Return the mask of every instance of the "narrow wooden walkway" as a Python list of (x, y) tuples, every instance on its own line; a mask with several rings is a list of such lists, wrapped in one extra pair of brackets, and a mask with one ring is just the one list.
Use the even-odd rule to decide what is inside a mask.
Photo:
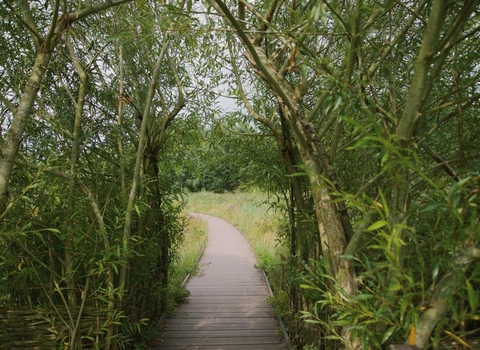
[(208, 239), (206, 248), (200, 262), (201, 274), (190, 279), (187, 286), (192, 295), (176, 310), (176, 315), (167, 321), (162, 341), (153, 349), (177, 349), (186, 348), (190, 349), (233, 350), (252, 350), (287, 349), (271, 307), (267, 304), (268, 290), (261, 271), (254, 268), (256, 260), (245, 237), (227, 221), (216, 217), (202, 214), (194, 214), (208, 220)]

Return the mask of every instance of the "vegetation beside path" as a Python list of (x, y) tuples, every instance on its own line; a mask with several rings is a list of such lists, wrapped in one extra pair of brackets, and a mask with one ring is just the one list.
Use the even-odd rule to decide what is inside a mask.
[(280, 243), (278, 234), (279, 216), (268, 204), (268, 196), (257, 190), (252, 190), (244, 192), (226, 193), (198, 192), (189, 194), (185, 206), (185, 211), (190, 212), (198, 212), (218, 216), (230, 222), (246, 235), (254, 251), (259, 258), (259, 263), (261, 267), (268, 270), (268, 265), (279, 261), (281, 255), (285, 247)]
[(176, 302), (188, 295), (188, 294), (183, 288), (183, 283), (189, 274), (195, 274), (198, 266), (197, 262), (201, 255), (205, 246), (207, 238), (207, 225), (202, 219), (193, 217), (186, 215), (186, 218), (184, 234), (178, 248), (178, 253), (171, 267), (170, 278), (170, 287), (173, 294), (172, 301)]
[[(294, 344), (300, 349), (336, 350), (385, 349), (392, 344), (407, 343), (428, 350), (453, 342), (467, 346), (480, 335), (480, 54), (480, 0), (460, 1), (433, 0), (283, 1), (100, 0), (56, 1), (0, 1), (0, 282), (0, 347), (64, 349), (75, 350), (85, 348), (112, 350), (136, 348), (184, 293), (177, 287), (189, 264), (173, 267), (182, 244), (189, 250), (182, 205), (177, 200), (182, 193), (203, 191), (226, 192), (255, 188), (275, 195), (270, 198), (281, 220), (269, 222), (265, 201), (236, 194), (252, 210), (241, 218), (224, 216), (246, 233), (277, 290), (276, 302), (292, 331)], [(258, 241), (242, 226), (244, 221), (260, 229)], [(222, 205), (234, 215), (240, 215), (240, 203)], [(208, 205), (207, 194), (200, 194), (203, 205)]]

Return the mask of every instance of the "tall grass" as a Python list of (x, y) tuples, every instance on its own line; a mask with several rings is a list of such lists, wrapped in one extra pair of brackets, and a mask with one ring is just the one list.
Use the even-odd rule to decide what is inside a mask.
[(177, 256), (170, 268), (170, 292), (172, 293), (173, 301), (177, 302), (187, 296), (186, 291), (182, 288), (182, 283), (189, 274), (195, 274), (198, 269), (197, 261), (201, 254), (206, 243), (207, 235), (207, 228), (206, 224), (203, 220), (186, 215), (184, 236), (178, 247)]
[(186, 199), (185, 212), (198, 212), (218, 216), (230, 222), (242, 232), (243, 232), (249, 241), (254, 251), (259, 258), (259, 266), (268, 271), (270, 266), (276, 265), (287, 250), (280, 242), (278, 238), (278, 227), (281, 219), (277, 213), (267, 204), (267, 195), (257, 190), (245, 192), (225, 193), (222, 194), (207, 192), (190, 193)]

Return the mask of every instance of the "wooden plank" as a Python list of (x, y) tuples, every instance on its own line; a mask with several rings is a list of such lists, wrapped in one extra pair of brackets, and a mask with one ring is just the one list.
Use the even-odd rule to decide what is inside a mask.
[(224, 302), (219, 303), (212, 300), (206, 302), (202, 302), (195, 301), (191, 303), (187, 304), (182, 304), (180, 307), (181, 310), (194, 309), (207, 309), (220, 310), (230, 308), (228, 309), (235, 308), (249, 309), (260, 308), (271, 308), (263, 301), (253, 301), (249, 303), (247, 302), (241, 302), (235, 303), (234, 301)]
[(248, 290), (259, 290), (263, 291), (268, 289), (263, 285), (253, 284), (249, 284), (245, 283), (244, 284), (230, 285), (232, 284), (224, 285), (214, 285), (210, 284), (206, 285), (200, 285), (190, 286), (189, 284), (189, 290), (233, 290), (237, 289)]
[(270, 320), (264, 321), (260, 320), (255, 322), (228, 322), (230, 323), (212, 321), (212, 322), (183, 322), (169, 322), (168, 326), (165, 327), (165, 332), (167, 335), (169, 331), (185, 330), (205, 330), (214, 329), (219, 331), (224, 330), (239, 330), (237, 329), (246, 330), (274, 330), (278, 331), (278, 326)]
[(211, 324), (212, 326), (218, 324), (242, 324), (241, 327), (245, 327), (245, 324), (254, 323), (264, 323), (269, 322), (276, 326), (276, 322), (270, 317), (262, 317), (238, 318), (223, 318), (215, 317), (200, 319), (196, 319), (192, 318), (187, 315), (182, 316), (178, 315), (168, 320), (166, 324), (166, 328), (170, 325), (179, 324), (177, 323), (184, 324), (192, 323), (199, 324)]
[[(249, 318), (256, 317), (273, 318), (273, 309), (268, 311), (261, 311), (239, 312), (227, 312), (229, 311), (221, 312), (212, 312), (204, 311), (188, 312), (184, 312), (183, 315), (189, 318)], [(182, 315), (182, 312), (179, 312), (178, 315)]]
[(193, 300), (203, 301), (204, 300), (216, 300), (220, 301), (225, 300), (240, 300), (238, 301), (247, 300), (261, 300), (266, 301), (266, 300), (265, 296), (261, 295), (254, 296), (250, 295), (240, 296), (220, 295), (216, 296), (206, 295), (197, 295), (192, 298), (190, 297), (187, 299), (182, 303), (181, 304), (190, 302)]
[(183, 346), (188, 345), (200, 345), (204, 346), (219, 345), (252, 345), (275, 344), (279, 344), (281, 341), (280, 337), (276, 336), (257, 336), (253, 337), (239, 337), (217, 338), (202, 337), (192, 338), (169, 338), (164, 339), (163, 344), (167, 346), (172, 345), (179, 345)]
[(206, 279), (215, 282), (215, 281), (220, 283), (225, 280), (230, 281), (237, 283), (251, 282), (255, 282), (262, 281), (264, 278), (260, 270), (253, 268), (247, 267), (250, 272), (246, 273), (232, 271), (226, 273), (222, 273), (223, 270), (217, 270), (211, 269), (207, 267), (206, 269), (200, 269), (198, 276), (194, 276), (188, 281), (194, 283), (200, 282)]
[(255, 311), (262, 312), (267, 312), (271, 313), (272, 309), (268, 306), (253, 306), (249, 305), (241, 306), (233, 304), (229, 305), (220, 306), (212, 304), (208, 304), (200, 308), (199, 305), (187, 306), (183, 306), (177, 310), (181, 312), (189, 313), (203, 311), (209, 313), (221, 312), (238, 313), (250, 313)]
[(261, 296), (265, 297), (265, 301), (266, 300), (268, 296), (268, 292), (242, 291), (235, 291), (230, 291), (191, 291), (191, 293), (190, 298), (200, 296), (208, 296), (212, 297), (219, 296)]
[(261, 303), (262, 305), (266, 304), (266, 299), (263, 295), (255, 296), (251, 296), (247, 295), (242, 297), (236, 296), (199, 296), (192, 299), (187, 299), (178, 305), (178, 307), (185, 305), (189, 305), (200, 304), (200, 305), (212, 303), (221, 304), (233, 304), (231, 303), (240, 304), (257, 304)]
[(192, 287), (189, 286), (188, 289), (191, 293), (196, 292), (202, 293), (203, 292), (210, 292), (221, 291), (219, 292), (227, 291), (231, 291), (254, 292), (258, 292), (262, 293), (262, 295), (269, 292), (267, 288), (263, 288), (259, 286), (249, 286), (245, 285), (243, 286), (226, 286), (222, 287), (216, 286)]
[(150, 349), (152, 350), (177, 350), (181, 349), (196, 350), (274, 350), (285, 349), (285, 345), (282, 343), (277, 344), (272, 344), (252, 345), (231, 345), (211, 346), (213, 345), (207, 346), (196, 345), (180, 346), (168, 346), (156, 347)]
[(204, 282), (206, 283), (202, 285), (198, 284), (193, 284), (195, 285), (188, 284), (188, 288), (189, 290), (196, 289), (227, 289), (246, 288), (253, 289), (255, 288), (261, 290), (265, 290), (267, 289), (265, 285), (260, 285), (262, 284), (243, 282), (245, 283), (231, 283), (227, 281), (224, 281), (223, 284), (216, 283), (212, 283), (207, 281)]
[(203, 330), (170, 330), (165, 333), (168, 337), (177, 338), (225, 338), (248, 337), (248, 338), (255, 337), (268, 337), (268, 336), (280, 338), (282, 337), (279, 334), (278, 330), (260, 330), (256, 329), (252, 330), (244, 329), (213, 330)]

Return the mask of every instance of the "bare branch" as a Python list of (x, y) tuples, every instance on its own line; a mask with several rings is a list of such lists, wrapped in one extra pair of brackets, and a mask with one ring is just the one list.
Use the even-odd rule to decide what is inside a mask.
[(247, 97), (244, 91), (242, 82), (239, 73), (238, 67), (236, 63), (235, 57), (232, 46), (230, 41), (227, 42), (230, 55), (231, 59), (232, 69), (235, 75), (236, 81), (240, 96), (245, 105), (245, 106), (254, 119), (258, 121), (270, 129), (272, 133), (275, 137), (279, 145), (283, 144), (282, 143), (282, 133), (273, 122), (257, 113), (254, 109)]
[(120, 0), (116, 1), (108, 0), (104, 2), (104, 3), (88, 7), (69, 14), (67, 16), (68, 23), (72, 23), (79, 20), (83, 19), (93, 14), (100, 12), (109, 8), (117, 6), (126, 3), (134, 1), (132, 0)]
[(388, 55), (401, 39), (405, 38), (405, 35), (412, 25), (427, 2), (427, 0), (423, 0), (418, 6), (416, 10), (400, 30), (395, 38), (391, 42), (390, 44), (383, 48), (380, 54), (376, 60), (371, 64), (367, 72), (367, 77), (370, 79), (375, 73), (380, 65), (385, 59)]
[(178, 97), (177, 102), (173, 110), (163, 119), (157, 144), (157, 151), (160, 149), (165, 141), (166, 133), (167, 128), (182, 109), (185, 105), (185, 99), (183, 90), (181, 82), (177, 70), (167, 52), (167, 57), (170, 68), (177, 86), (178, 92)]

